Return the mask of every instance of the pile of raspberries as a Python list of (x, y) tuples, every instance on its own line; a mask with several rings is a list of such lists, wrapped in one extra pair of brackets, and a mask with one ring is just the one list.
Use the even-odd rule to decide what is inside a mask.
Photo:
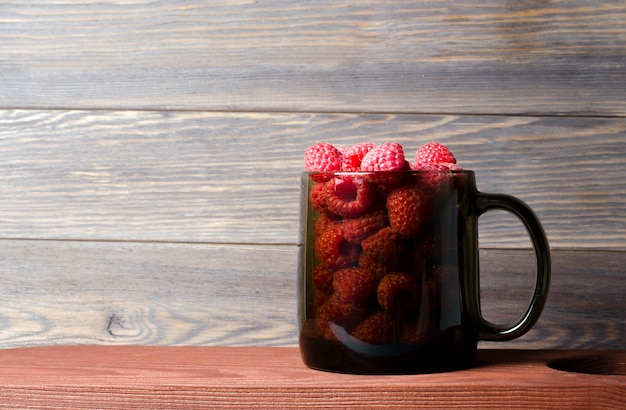
[[(455, 280), (456, 269), (446, 269), (442, 256), (447, 252), (430, 227), (434, 207), (433, 203), (453, 178), (453, 171), (461, 170), (453, 154), (442, 144), (435, 142), (423, 145), (417, 152), (413, 162), (406, 160), (402, 147), (399, 143), (362, 143), (349, 147), (339, 147), (323, 142), (311, 146), (305, 152), (305, 167), (313, 182), (309, 189), (309, 202), (315, 213), (313, 238), (316, 263), (312, 270), (312, 281), (315, 288), (315, 320), (312, 336), (330, 340), (338, 340), (337, 327), (343, 334), (365, 343), (380, 345), (391, 343), (423, 343), (438, 331), (437, 315), (441, 304), (439, 299), (446, 280)], [(401, 171), (432, 171), (428, 172), (405, 172)]]

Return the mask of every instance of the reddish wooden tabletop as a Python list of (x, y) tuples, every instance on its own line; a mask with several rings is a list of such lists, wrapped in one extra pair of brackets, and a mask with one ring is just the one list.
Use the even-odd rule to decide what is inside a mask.
[[(447, 408), (461, 406), (488, 408), (516, 407), (531, 408), (615, 408), (626, 401), (626, 351), (542, 351), (520, 350), (479, 350), (475, 369), (426, 375), (390, 376), (364, 376), (328, 373), (308, 369), (301, 363), (298, 348), (216, 347), (67, 346), (51, 346), (0, 350), (0, 399), (4, 407), (27, 408), (155, 408), (209, 407), (328, 408), (414, 408), (423, 406)], [(559, 360), (577, 370), (606, 374), (592, 374), (560, 371), (547, 365)]]

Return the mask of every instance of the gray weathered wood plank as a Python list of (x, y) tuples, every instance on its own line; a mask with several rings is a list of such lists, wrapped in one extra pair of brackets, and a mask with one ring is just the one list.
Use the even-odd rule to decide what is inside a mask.
[[(402, 142), (409, 157), (425, 142), (440, 140), (451, 148), (464, 168), (476, 170), (479, 190), (514, 194), (533, 207), (543, 222), (553, 248), (626, 249), (626, 119), (618, 118), (542, 117), (280, 113), (0, 110), (0, 238), (131, 240), (189, 242), (296, 243), (298, 239), (299, 176), (306, 147), (322, 139), (341, 146), (364, 141), (380, 142), (390, 140)], [(500, 212), (481, 217), (481, 243), (488, 247), (524, 247), (530, 244), (520, 224), (512, 217)]]
[[(57, 241), (0, 240), (0, 301), (0, 344), (1, 348), (56, 344), (212, 345), (292, 346), (297, 344), (296, 325), (296, 290), (297, 248), (293, 245), (226, 245)], [(527, 335), (511, 343), (483, 343), (489, 347), (626, 349), (626, 329), (625, 304), (626, 252), (555, 251), (552, 289), (543, 315), (538, 323)], [(506, 322), (520, 314), (532, 290), (532, 255), (525, 251), (482, 249), (481, 255), (484, 316), (495, 322)]]
[(5, 0), (0, 9), (1, 78), (0, 108), (191, 109), (238, 111), (278, 111), (561, 114), (626, 115), (626, 3), (611, 1), (580, 0), (565, 2), (489, 2), (447, 3), (425, 0), (374, 1), (351, 3), (317, 0), (313, 1), (225, 1), (215, 2), (185, 1), (125, 3), (121, 2), (61, 2), (32, 4)]
[(17, 345), (92, 343), (115, 344), (158, 344), (279, 345), (293, 343), (295, 334), (296, 246), (195, 245), (191, 244), (40, 241), (0, 241), (0, 274), (3, 284), (0, 290), (2, 294), (0, 343), (3, 347)]

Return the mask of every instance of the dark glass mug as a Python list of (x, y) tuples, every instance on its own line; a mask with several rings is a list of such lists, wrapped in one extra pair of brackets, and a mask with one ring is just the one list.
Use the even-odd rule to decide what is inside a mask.
[[(550, 252), (547, 239), (539, 220), (528, 205), (511, 195), (482, 193), (477, 190), (473, 171), (403, 171), (397, 172), (302, 173), (298, 283), (298, 310), (299, 344), (303, 362), (313, 369), (356, 374), (405, 374), (447, 371), (472, 367), (478, 340), (499, 341), (511, 340), (525, 334), (538, 320), (546, 300), (551, 276)], [(517, 321), (503, 325), (491, 323), (481, 316), (479, 288), (478, 216), (492, 209), (505, 210), (517, 216), (526, 227), (536, 254), (537, 264), (535, 288), (527, 309)]]

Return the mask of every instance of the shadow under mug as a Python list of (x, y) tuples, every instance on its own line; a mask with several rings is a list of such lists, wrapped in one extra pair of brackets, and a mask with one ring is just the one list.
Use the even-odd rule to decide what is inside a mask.
[[(473, 171), (402, 171), (398, 172), (303, 173), (301, 179), (300, 235), (298, 265), (298, 311), (299, 343), (302, 360), (308, 367), (328, 371), (359, 374), (404, 374), (448, 371), (472, 367), (478, 340), (501, 341), (511, 340), (525, 334), (538, 320), (547, 297), (551, 274), (550, 252), (546, 236), (539, 220), (528, 205), (511, 195), (478, 192)], [(505, 210), (517, 216), (527, 229), (535, 252), (537, 264), (534, 291), (526, 311), (514, 322), (502, 325), (489, 322), (481, 315), (479, 278), (478, 217), (491, 209)]]

